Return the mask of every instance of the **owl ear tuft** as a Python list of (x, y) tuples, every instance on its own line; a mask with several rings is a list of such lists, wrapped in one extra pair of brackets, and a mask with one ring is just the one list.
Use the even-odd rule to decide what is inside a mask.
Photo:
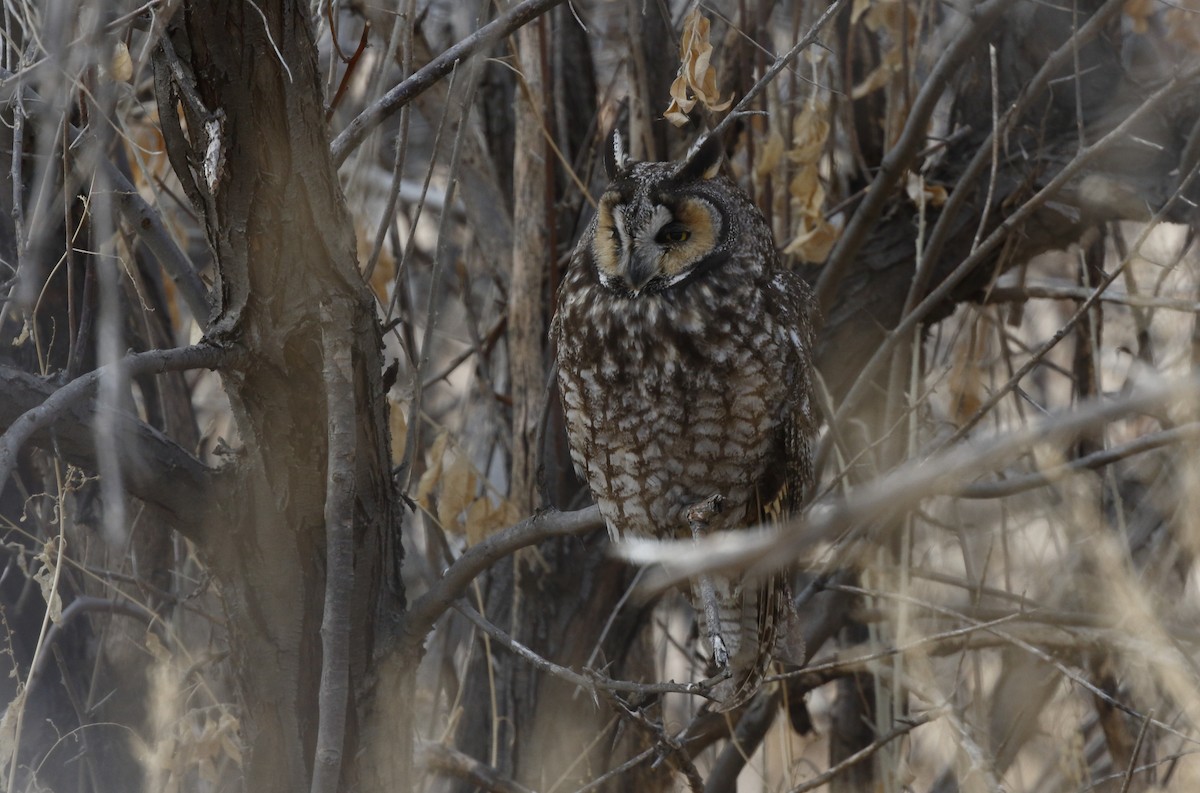
[(614, 179), (627, 167), (628, 161), (623, 139), (618, 128), (614, 127), (607, 140), (604, 156), (604, 164), (606, 175), (610, 180)]
[(710, 179), (716, 176), (720, 169), (723, 157), (723, 147), (718, 136), (710, 134), (692, 147), (680, 171), (680, 177), (687, 179)]

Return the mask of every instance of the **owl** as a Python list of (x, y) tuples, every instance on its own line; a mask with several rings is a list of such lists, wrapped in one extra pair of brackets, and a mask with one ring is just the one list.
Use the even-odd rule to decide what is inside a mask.
[[(677, 162), (628, 162), (615, 135), (604, 160), (610, 183), (601, 196), (595, 218), (579, 242), (560, 288), (551, 333), (557, 348), (558, 381), (573, 464), (590, 489), (613, 538), (691, 538), (702, 532), (743, 528), (785, 516), (799, 507), (812, 479), (812, 443), (816, 427), (812, 404), (812, 296), (803, 279), (782, 265), (768, 225), (747, 194), (720, 172), (723, 151), (712, 135)], [(731, 573), (692, 581), (690, 596), (716, 665), (727, 677), (711, 691), (717, 709), (729, 710), (753, 696), (771, 659), (777, 631), (790, 604), (780, 574), (749, 581)]]

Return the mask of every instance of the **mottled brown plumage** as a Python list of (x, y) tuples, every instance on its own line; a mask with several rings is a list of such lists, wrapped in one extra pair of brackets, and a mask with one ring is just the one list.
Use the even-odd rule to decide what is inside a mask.
[[(811, 441), (817, 424), (812, 410), (810, 292), (800, 277), (782, 266), (768, 226), (747, 195), (730, 180), (717, 174), (721, 153), (715, 138), (698, 147), (685, 162), (624, 163), (618, 149), (608, 160), (611, 182), (601, 198), (596, 219), (580, 240), (560, 291), (552, 332), (558, 348), (558, 376), (574, 466), (589, 487), (614, 537), (686, 538), (692, 536), (687, 510), (715, 494), (723, 498), (724, 509), (708, 521), (707, 531), (745, 527), (797, 508), (811, 480)], [(735, 706), (753, 694), (768, 662), (783, 612), (785, 587), (778, 577), (744, 583), (733, 577), (712, 576), (720, 626), (707, 625), (696, 585), (692, 597), (711, 645), (725, 643), (732, 675), (715, 693), (722, 709)]]

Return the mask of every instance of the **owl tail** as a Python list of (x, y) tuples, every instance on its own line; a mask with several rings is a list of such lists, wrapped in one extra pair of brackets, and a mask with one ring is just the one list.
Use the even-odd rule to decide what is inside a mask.
[[(782, 577), (774, 576), (744, 585), (739, 579), (714, 575), (692, 582), (691, 599), (699, 619), (701, 631), (718, 663), (721, 655), (719, 647), (723, 645), (730, 676), (716, 685), (711, 692), (716, 712), (725, 712), (744, 704), (756, 693), (771, 661), (778, 627), (782, 619), (786, 589)], [(705, 607), (709, 585), (714, 606)], [(716, 625), (712, 625), (710, 617), (715, 611)]]

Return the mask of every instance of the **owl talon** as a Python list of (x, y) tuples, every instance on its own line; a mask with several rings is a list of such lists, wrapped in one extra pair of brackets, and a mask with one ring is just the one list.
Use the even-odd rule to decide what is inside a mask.
[(719, 669), (729, 669), (728, 659), (729, 660), (728, 652), (723, 639), (719, 633), (717, 633), (709, 636), (709, 640), (713, 648), (713, 658)]
[[(707, 638), (711, 648), (714, 662), (719, 670), (727, 670), (729, 666), (729, 653), (725, 642), (720, 632), (720, 609), (712, 578), (705, 574), (698, 577), (698, 583), (704, 616), (704, 623), (708, 630)], [(699, 540), (704, 534), (712, 517), (721, 511), (725, 499), (719, 494), (714, 494), (685, 510), (691, 532), (695, 540)]]

